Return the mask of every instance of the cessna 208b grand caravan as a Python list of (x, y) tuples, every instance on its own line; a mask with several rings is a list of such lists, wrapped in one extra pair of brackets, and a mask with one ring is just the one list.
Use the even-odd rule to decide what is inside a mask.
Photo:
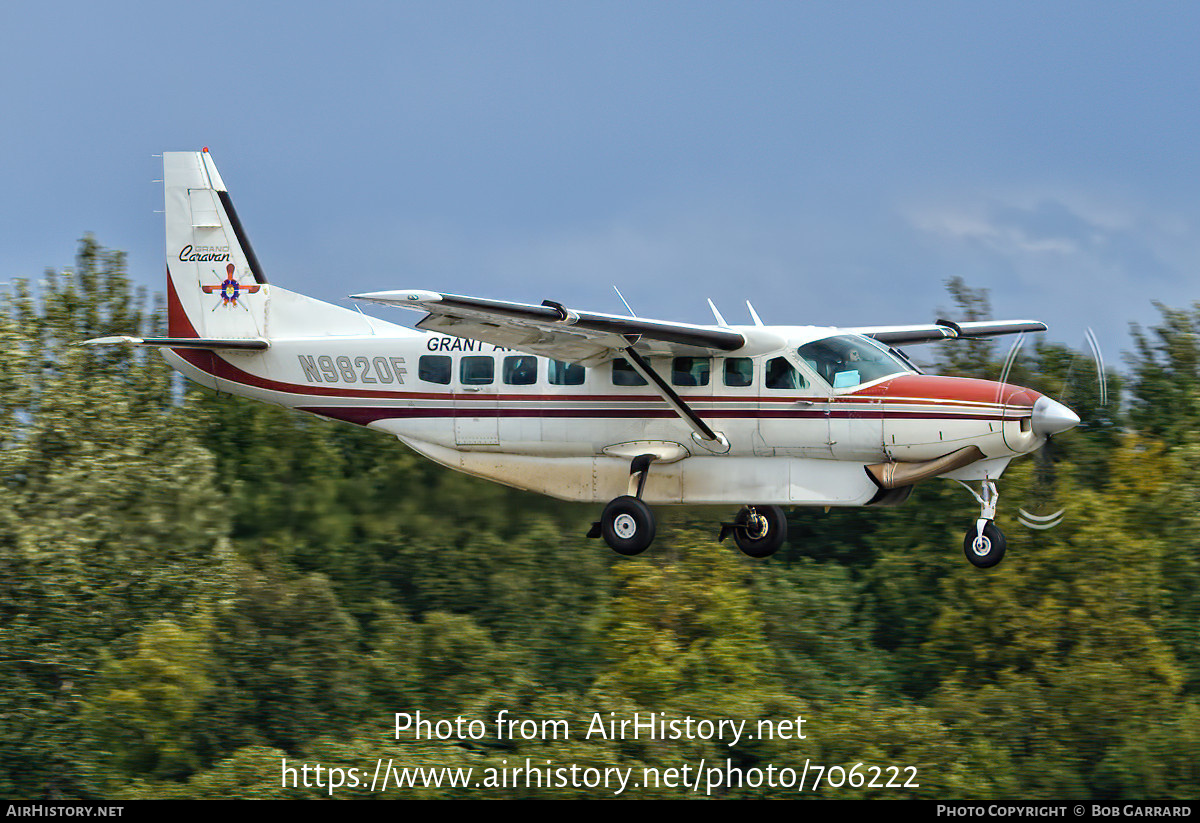
[(717, 325), (695, 325), (576, 310), (551, 301), (533, 305), (415, 290), (377, 291), (354, 298), (426, 313), (413, 330), (268, 284), (210, 155), (205, 151), (165, 153), (168, 332), (167, 338), (105, 338), (93, 342), (156, 346), (183, 375), (210, 388), (365, 426), (391, 434), (419, 453), (452, 469), (563, 499), (607, 504), (591, 533), (625, 556), (644, 552), (655, 536), (655, 518), (648, 504), (733, 504), (742, 508), (720, 531), (748, 555), (764, 558), (779, 549), (787, 534), (782, 506), (880, 506), (901, 504), (917, 482), (936, 477), (960, 480), (980, 503), (980, 514), (965, 534), (964, 553), (976, 567), (994, 566), (1004, 555), (1006, 541), (994, 522), (998, 498), (995, 482), (1014, 457), (1033, 452), (1050, 436), (1075, 426), (1080, 419), (1065, 406), (1032, 390), (1002, 383), (922, 374), (894, 345), (1045, 330), (1039, 321), (1017, 321), (851, 328), (763, 325), (750, 307), (755, 326), (728, 326), (714, 308)]

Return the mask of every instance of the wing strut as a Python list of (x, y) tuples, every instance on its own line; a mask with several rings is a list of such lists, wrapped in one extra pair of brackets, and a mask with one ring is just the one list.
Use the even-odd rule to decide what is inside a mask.
[(723, 453), (729, 449), (729, 442), (722, 433), (713, 431), (686, 403), (640, 354), (633, 349), (631, 341), (629, 346), (621, 350), (623, 355), (637, 372), (655, 388), (664, 400), (693, 430), (693, 439), (711, 450)]

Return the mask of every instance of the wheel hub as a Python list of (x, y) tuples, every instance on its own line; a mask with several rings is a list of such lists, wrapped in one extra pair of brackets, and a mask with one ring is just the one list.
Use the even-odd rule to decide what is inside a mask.
[(972, 550), (977, 556), (984, 557), (991, 551), (991, 541), (985, 536), (980, 536), (975, 538), (972, 544)]
[(769, 530), (769, 525), (767, 519), (761, 514), (754, 513), (747, 519), (746, 529), (748, 536), (756, 540), (764, 538)]
[(629, 539), (635, 535), (637, 531), (637, 525), (636, 521), (631, 515), (622, 513), (618, 515), (613, 522), (613, 530), (616, 535), (622, 539)]

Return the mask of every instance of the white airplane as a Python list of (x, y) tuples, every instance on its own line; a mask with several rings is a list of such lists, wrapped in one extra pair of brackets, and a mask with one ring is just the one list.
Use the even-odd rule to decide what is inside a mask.
[(750, 305), (754, 326), (729, 326), (713, 305), (717, 325), (703, 326), (581, 311), (550, 301), (534, 305), (416, 290), (393, 290), (352, 296), (356, 299), (425, 312), (413, 330), (268, 284), (207, 148), (201, 152), (165, 152), (168, 338), (111, 337), (90, 342), (159, 346), (172, 367), (206, 387), (384, 431), (428, 458), (459, 471), (566, 500), (607, 504), (591, 533), (623, 555), (636, 555), (652, 544), (656, 522), (649, 504), (736, 504), (741, 511), (720, 530), (748, 555), (762, 558), (775, 552), (787, 537), (783, 506), (882, 506), (903, 503), (915, 483), (938, 476), (960, 481), (980, 503), (980, 514), (965, 536), (964, 554), (976, 567), (992, 567), (1004, 556), (1006, 539), (994, 523), (998, 499), (995, 482), (1013, 458), (1036, 451), (1048, 437), (1080, 423), (1069, 408), (1032, 390), (993, 381), (924, 375), (894, 345), (1045, 330), (1036, 320), (851, 328), (763, 325)]

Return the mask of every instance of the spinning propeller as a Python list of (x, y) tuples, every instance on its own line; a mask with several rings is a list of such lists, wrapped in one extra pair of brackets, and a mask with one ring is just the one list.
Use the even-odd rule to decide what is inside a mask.
[[(1021, 378), (1021, 384), (1032, 384), (1058, 401), (1042, 399), (1035, 404), (1033, 420), (1034, 431), (1045, 436), (1045, 442), (1034, 457), (1036, 465), (1036, 481), (1029, 505), (1018, 508), (1018, 521), (1029, 529), (1046, 530), (1060, 525), (1066, 517), (1066, 508), (1055, 508), (1055, 457), (1054, 434), (1072, 426), (1077, 415), (1069, 409), (1078, 405), (1082, 421), (1077, 424), (1082, 429), (1102, 424), (1098, 410), (1108, 405), (1107, 377), (1101, 350), (1092, 328), (1085, 330), (1084, 345), (1077, 352), (1051, 346), (1042, 350), (1042, 374)], [(1006, 384), (1017, 362), (1025, 340), (1023, 333), (1015, 339), (1004, 362), (1000, 382)], [(1047, 367), (1055, 365), (1056, 355), (1058, 364), (1065, 362), (1065, 372), (1059, 381), (1047, 372)]]

